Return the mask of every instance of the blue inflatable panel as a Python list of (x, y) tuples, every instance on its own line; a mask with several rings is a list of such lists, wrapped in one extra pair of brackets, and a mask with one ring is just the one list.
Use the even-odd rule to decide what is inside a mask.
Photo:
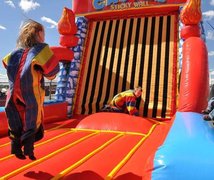
[(201, 114), (189, 112), (177, 112), (175, 118), (173, 125), (164, 143), (158, 150), (155, 155), (154, 162), (154, 168), (152, 174), (152, 180), (202, 180), (200, 179), (209, 180), (214, 179), (214, 174), (213, 170), (214, 166), (214, 130), (212, 122), (208, 122), (204, 121)]
[(64, 102), (65, 101), (55, 100), (46, 100), (44, 103), (44, 105), (55, 104)]
[(5, 108), (4, 107), (0, 107), (0, 112), (4, 112), (5, 110)]

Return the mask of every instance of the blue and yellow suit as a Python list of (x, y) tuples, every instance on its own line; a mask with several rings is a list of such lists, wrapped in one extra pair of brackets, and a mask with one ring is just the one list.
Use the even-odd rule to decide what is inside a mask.
[[(43, 130), (42, 126), (43, 114), (43, 105), (45, 96), (44, 81), (44, 77), (50, 79), (54, 79), (59, 70), (58, 60), (57, 60), (47, 44), (43, 43), (40, 43), (29, 49), (18, 49), (9, 54), (3, 59), (3, 63), (6, 69), (9, 82), (9, 90), (5, 107), (6, 114), (8, 119), (9, 131), (9, 136), (12, 140), (12, 153), (19, 153), (20, 147), (25, 144), (25, 142), (33, 141), (37, 141), (43, 137)], [(29, 148), (23, 151), (32, 151), (32, 147), (27, 147)], [(27, 154), (29, 152), (24, 152)]]

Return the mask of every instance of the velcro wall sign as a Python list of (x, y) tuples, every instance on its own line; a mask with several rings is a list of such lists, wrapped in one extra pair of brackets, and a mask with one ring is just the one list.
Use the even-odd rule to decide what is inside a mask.
[(87, 0), (74, 0), (72, 6), (73, 10), (76, 15), (81, 14), (87, 14), (94, 13), (102, 11), (107, 11), (124, 10), (136, 8), (141, 8), (150, 6), (169, 5), (180, 5), (184, 3), (186, 3), (187, 0), (95, 0), (91, 1)]

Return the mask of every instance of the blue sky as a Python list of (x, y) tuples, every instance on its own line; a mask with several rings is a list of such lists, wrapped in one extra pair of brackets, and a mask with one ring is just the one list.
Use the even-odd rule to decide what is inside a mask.
[(5, 74), (6, 72), (1, 62), (2, 58), (14, 49), (16, 45), (16, 40), (19, 32), (19, 28), (22, 22), (27, 19), (30, 18), (39, 22), (44, 25), (45, 29), (45, 38), (46, 42), (51, 46), (59, 46), (59, 34), (57, 28), (57, 24), (62, 14), (63, 7), (72, 8), (72, 0), (0, 0), (0, 74)]
[[(46, 42), (51, 46), (55, 46), (59, 45), (59, 35), (57, 29), (57, 23), (60, 18), (62, 13), (63, 7), (72, 8), (72, 0), (1, 0), (0, 3), (0, 60), (7, 54), (12, 51), (15, 47), (20, 25), (24, 20), (30, 18), (35, 20), (43, 24), (45, 28), (46, 34)], [(207, 46), (209, 53), (209, 63), (210, 69), (214, 69), (214, 0), (202, 0), (202, 10), (205, 32), (206, 34)], [(0, 61), (0, 74), (6, 74), (2, 64)]]

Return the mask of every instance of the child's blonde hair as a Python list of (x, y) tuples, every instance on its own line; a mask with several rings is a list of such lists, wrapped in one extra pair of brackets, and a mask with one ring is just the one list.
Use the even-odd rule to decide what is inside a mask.
[(17, 40), (17, 47), (20, 48), (28, 48), (32, 47), (38, 43), (39, 43), (38, 38), (38, 32), (40, 31), (44, 31), (44, 26), (39, 23), (33, 20), (29, 19), (23, 23), (23, 24), (20, 29), (19, 36)]
[(135, 91), (138, 90), (142, 92), (142, 87), (141, 86), (137, 86), (136, 88), (135, 86)]

